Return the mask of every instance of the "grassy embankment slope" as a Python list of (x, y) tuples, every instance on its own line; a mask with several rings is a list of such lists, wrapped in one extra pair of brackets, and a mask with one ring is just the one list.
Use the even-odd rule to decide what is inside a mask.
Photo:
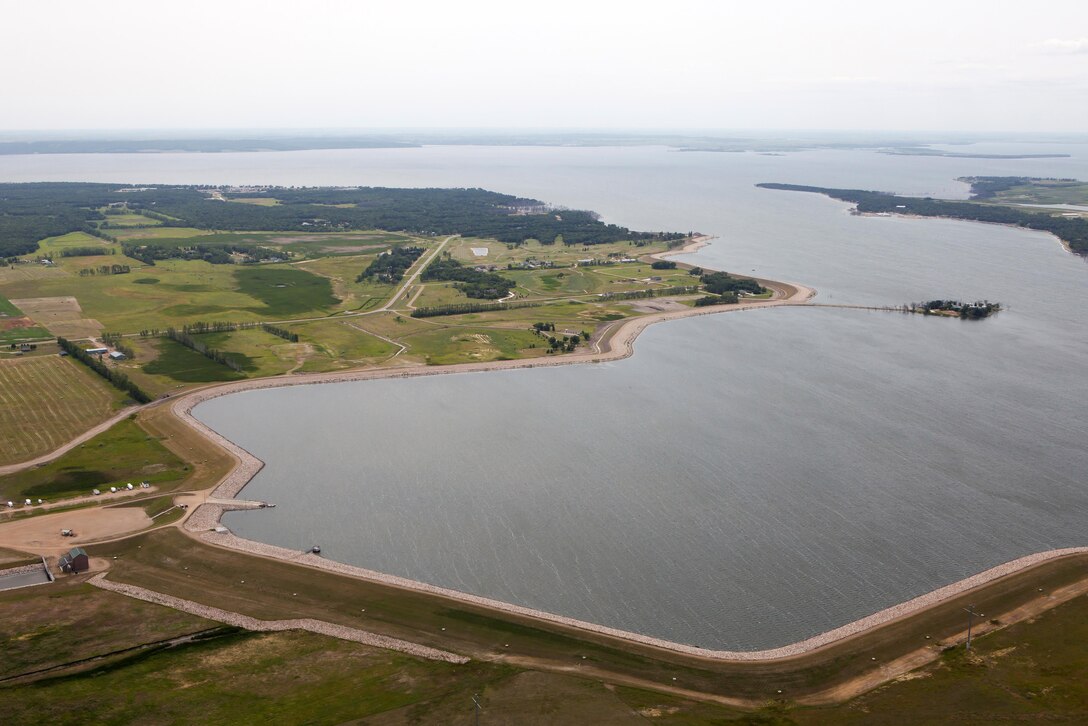
[[(660, 652), (409, 593), (201, 545), (177, 533), (162, 531), (90, 550), (114, 561), (110, 577), (264, 618), (313, 617), (443, 645), (475, 657), (467, 667), (435, 663), (305, 633), (235, 634), (165, 650), (116, 651), (211, 628), (214, 624), (80, 584), (85, 577), (67, 577), (50, 587), (0, 593), (7, 677), (113, 652), (101, 662), (79, 663), (2, 685), (12, 696), (0, 699), (0, 718), (18, 724), (53, 713), (63, 723), (65, 711), (79, 702), (81, 717), (126, 721), (142, 713), (167, 721), (198, 709), (213, 721), (233, 722), (303, 712), (320, 724), (381, 715), (375, 723), (468, 723), (472, 693), (482, 693), (485, 717), (527, 723), (580, 722), (578, 714), (593, 714), (597, 723), (636, 723), (647, 717), (662, 723), (888, 723), (931, 723), (943, 715), (962, 723), (986, 723), (1008, 718), (1073, 722), (1088, 704), (1088, 689), (1079, 677), (1088, 656), (1079, 645), (1088, 635), (1088, 597), (1082, 596), (1038, 616), (976, 639), (970, 657), (961, 645), (948, 649), (922, 670), (838, 706), (803, 706), (805, 695), (861, 676), (900, 655), (922, 648), (938, 651), (933, 642), (964, 629), (962, 606), (969, 601), (988, 617), (1084, 577), (1085, 557), (1057, 562), (927, 613), (812, 656), (762, 664), (689, 663)], [(739, 697), (756, 709), (754, 713), (679, 692), (674, 687)]]

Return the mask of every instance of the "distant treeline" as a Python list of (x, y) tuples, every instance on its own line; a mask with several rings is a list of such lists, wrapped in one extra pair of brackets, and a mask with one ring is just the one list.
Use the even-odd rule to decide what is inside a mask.
[(972, 199), (991, 199), (1001, 192), (1006, 191), (1015, 187), (1045, 182), (1050, 186), (1078, 186), (1082, 183), (1072, 178), (1048, 178), (1015, 176), (1011, 177), (979, 176), (977, 177), (962, 177), (958, 180), (971, 184)]
[(214, 264), (232, 264), (236, 262), (235, 255), (242, 256), (242, 263), (254, 263), (266, 260), (281, 259), (291, 254), (253, 245), (188, 243), (184, 245), (168, 244), (157, 244), (143, 241), (139, 243), (123, 243), (122, 247), (124, 255), (141, 261), (150, 266), (154, 266), (157, 260), (175, 259), (192, 260), (201, 260)]
[(456, 281), (455, 287), (471, 298), (482, 299), (498, 299), (504, 297), (516, 286), (515, 282), (493, 272), (485, 271), (466, 266), (449, 256), (445, 256), (430, 263), (422, 274), (421, 279), (425, 281)]
[(76, 247), (63, 249), (57, 254), (61, 257), (100, 256), (117, 254), (114, 248), (87, 246), (85, 247)]
[(57, 337), (58, 346), (72, 357), (85, 365), (109, 382), (115, 387), (125, 392), (133, 399), (139, 403), (147, 403), (151, 401), (151, 397), (130, 380), (124, 372), (107, 367), (100, 359), (93, 355), (86, 353), (83, 348), (62, 337)]
[(114, 184), (70, 183), (34, 183), (0, 184), (0, 257), (34, 252), (40, 239), (76, 231), (89, 231), (106, 218), (99, 209), (123, 201), (129, 210), (161, 221), (165, 227), (180, 226), (223, 231), (336, 231), (377, 229), (433, 235), (459, 234), (517, 244), (533, 238), (547, 244), (559, 240), (568, 245), (591, 245), (620, 241), (681, 240), (685, 234), (636, 232), (616, 225), (602, 223), (593, 212), (577, 210), (547, 211), (543, 202), (477, 189), (307, 188), (263, 188), (261, 192), (282, 202), (273, 206), (227, 203), (210, 197), (212, 191), (229, 198), (232, 190), (225, 187), (170, 186), (127, 188)]
[(756, 186), (769, 189), (821, 193), (840, 200), (856, 204), (858, 212), (867, 213), (887, 213), (949, 218), (1012, 225), (1052, 233), (1064, 241), (1076, 253), (1088, 255), (1088, 220), (1078, 217), (1057, 217), (1043, 213), (1022, 210), (1015, 207), (900, 196), (882, 192), (827, 188), (787, 184), (763, 183)]
[(111, 265), (104, 265), (93, 268), (80, 268), (79, 273), (80, 277), (99, 275), (107, 275), (126, 274), (130, 272), (132, 268), (128, 265), (115, 264)]
[(543, 306), (542, 302), (523, 302), (499, 303), (467, 303), (428, 307), (422, 307), (412, 311), (411, 318), (421, 318), (497, 311), (510, 310)]

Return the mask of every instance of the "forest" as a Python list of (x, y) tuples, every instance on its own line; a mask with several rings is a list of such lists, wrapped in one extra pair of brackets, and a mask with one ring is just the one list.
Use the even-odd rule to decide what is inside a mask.
[[(124, 202), (129, 210), (148, 216), (166, 225), (224, 231), (338, 231), (378, 229), (429, 235), (458, 234), (520, 244), (532, 238), (547, 244), (590, 245), (620, 241), (671, 240), (684, 238), (682, 233), (637, 232), (600, 221), (594, 212), (579, 210), (551, 210), (543, 202), (477, 189), (327, 188), (265, 188), (236, 195), (227, 187), (168, 186), (127, 188), (117, 184), (51, 183), (0, 184), (0, 258), (36, 252), (38, 240), (77, 231), (98, 231), (96, 223), (107, 220), (100, 210), (112, 203)], [(273, 198), (279, 202), (273, 205), (231, 203), (227, 200), (257, 195)], [(145, 252), (144, 257), (155, 259), (155, 253)]]
[(422, 273), (422, 281), (456, 281), (455, 287), (471, 298), (482, 299), (498, 299), (504, 297), (516, 286), (515, 282), (493, 272), (468, 267), (447, 256), (432, 262)]
[(1077, 217), (1056, 217), (1049, 214), (1023, 210), (1014, 207), (901, 196), (883, 192), (859, 190), (826, 188), (790, 184), (762, 183), (756, 186), (767, 189), (819, 193), (854, 204), (860, 213), (887, 213), (949, 218), (1012, 225), (1052, 233), (1066, 243), (1073, 252), (1088, 256), (1088, 219)]

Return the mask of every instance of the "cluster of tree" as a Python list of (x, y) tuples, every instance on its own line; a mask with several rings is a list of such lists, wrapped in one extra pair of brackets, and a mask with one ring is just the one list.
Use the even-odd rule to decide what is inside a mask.
[(121, 333), (101, 333), (101, 338), (104, 343), (122, 353), (130, 359), (135, 358), (135, 351), (125, 343)]
[(717, 295), (728, 293), (748, 292), (754, 294), (761, 294), (767, 291), (753, 279), (747, 278), (734, 277), (724, 272), (714, 272), (701, 275), (700, 280), (707, 292)]
[(667, 270), (676, 269), (677, 263), (673, 261), (661, 260), (656, 260), (651, 263), (651, 268), (657, 270)]
[(296, 344), (299, 340), (299, 335), (286, 329), (267, 324), (262, 324), (261, 329), (265, 332), (279, 337)]
[(266, 260), (279, 260), (291, 253), (253, 245), (221, 244), (187, 244), (183, 245), (146, 243), (123, 243), (122, 250), (126, 256), (139, 260), (153, 267), (156, 260), (174, 259), (193, 260), (201, 260), (214, 264), (235, 264), (241, 256), (241, 263), (256, 263)]
[(34, 252), (40, 239), (80, 230), (89, 231), (106, 218), (99, 210), (113, 202), (124, 202), (129, 210), (160, 221), (165, 226), (187, 226), (211, 230), (234, 231), (254, 230), (293, 231), (382, 229), (434, 235), (459, 234), (517, 244), (533, 238), (549, 244), (561, 239), (565, 245), (590, 245), (630, 240), (638, 244), (657, 240), (682, 241), (684, 234), (636, 232), (600, 221), (595, 213), (581, 210), (549, 210), (541, 202), (478, 189), (304, 188), (269, 188), (262, 191), (281, 202), (273, 206), (209, 202), (209, 191), (231, 197), (231, 189), (188, 186), (122, 189), (112, 184), (68, 183), (35, 184), (0, 184), (0, 255), (10, 256)]
[(549, 345), (548, 353), (569, 352), (574, 351), (577, 346), (581, 341), (582, 337), (576, 334), (571, 336), (564, 335), (560, 337), (554, 336), (548, 336), (547, 341)]
[(356, 282), (361, 282), (368, 278), (375, 278), (382, 282), (393, 284), (399, 283), (406, 272), (424, 252), (424, 248), (415, 246), (399, 246), (392, 249), (376, 257), (364, 271), (356, 278)]
[(241, 372), (241, 366), (223, 352), (210, 347), (199, 341), (186, 332), (179, 331), (171, 327), (166, 330), (164, 336), (194, 351), (215, 362), (223, 365), (237, 372)]
[(62, 257), (100, 256), (109, 255), (114, 255), (117, 251), (113, 248), (107, 248), (101, 247), (88, 246), (84, 247), (75, 247), (63, 249), (58, 253)]
[(411, 318), (422, 318), (465, 314), (518, 309), (542, 306), (543, 303), (531, 302), (515, 302), (511, 303), (467, 303), (418, 308), (412, 311)]
[(555, 323), (537, 322), (533, 324), (532, 328), (536, 333), (541, 334), (544, 332), (552, 331), (553, 333), (555, 330)]
[(709, 295), (698, 298), (694, 302), (694, 307), (700, 307), (724, 304), (734, 304), (738, 302), (738, 297), (736, 293), (729, 292), (721, 295)]
[(257, 323), (239, 323), (220, 321), (204, 322), (206, 321), (200, 321), (183, 325), (182, 332), (190, 335), (211, 333), (232, 332), (239, 330), (244, 330), (256, 327)]
[(133, 399), (139, 403), (147, 403), (151, 401), (151, 397), (130, 380), (124, 372), (116, 369), (107, 367), (99, 358), (86, 352), (83, 348), (62, 337), (57, 337), (58, 346), (72, 357), (85, 365), (109, 382), (115, 387), (125, 392)]
[(1014, 176), (1010, 177), (987, 176), (963, 177), (958, 180), (970, 183), (972, 199), (993, 199), (998, 193), (1017, 187), (1042, 182), (1046, 182), (1050, 186), (1072, 186), (1081, 185), (1079, 181), (1069, 178), (1046, 178)]
[(105, 265), (94, 268), (82, 268), (78, 271), (80, 276), (108, 275), (125, 274), (130, 273), (131, 269), (130, 265), (116, 264), (111, 265)]
[(506, 278), (499, 274), (466, 266), (447, 255), (430, 263), (422, 274), (423, 281), (453, 281), (457, 283), (455, 287), (471, 298), (482, 299), (496, 299), (504, 297), (516, 286), (515, 282)]
[(927, 315), (938, 314), (953, 314), (964, 319), (980, 319), (985, 318), (1001, 310), (1001, 303), (986, 301), (976, 301), (972, 303), (966, 303), (956, 300), (942, 300), (938, 299), (919, 303), (912, 303), (907, 306), (909, 311)]
[(620, 292), (604, 293), (599, 296), (602, 300), (609, 301), (643, 299), (666, 296), (691, 294), (698, 291), (698, 286), (674, 286), (672, 287)]
[(859, 213), (887, 213), (949, 218), (1012, 225), (1051, 233), (1063, 240), (1076, 253), (1088, 255), (1088, 219), (1077, 217), (1063, 217), (1007, 206), (900, 196), (887, 193), (861, 190), (833, 189), (798, 185), (764, 183), (756, 186), (772, 189), (821, 193), (837, 199), (855, 204)]
[(11, 343), (9, 347), (12, 351), (18, 349), (18, 350), (27, 352), (37, 350), (37, 344), (31, 343)]

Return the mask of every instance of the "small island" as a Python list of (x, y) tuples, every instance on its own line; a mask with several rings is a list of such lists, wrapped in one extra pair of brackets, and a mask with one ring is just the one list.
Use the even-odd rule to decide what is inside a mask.
[(1002, 307), (999, 303), (987, 301), (978, 301), (967, 303), (958, 300), (948, 299), (936, 299), (919, 303), (910, 303), (903, 308), (907, 312), (928, 315), (934, 315), (964, 319), (976, 320), (986, 318), (1000, 311)]

